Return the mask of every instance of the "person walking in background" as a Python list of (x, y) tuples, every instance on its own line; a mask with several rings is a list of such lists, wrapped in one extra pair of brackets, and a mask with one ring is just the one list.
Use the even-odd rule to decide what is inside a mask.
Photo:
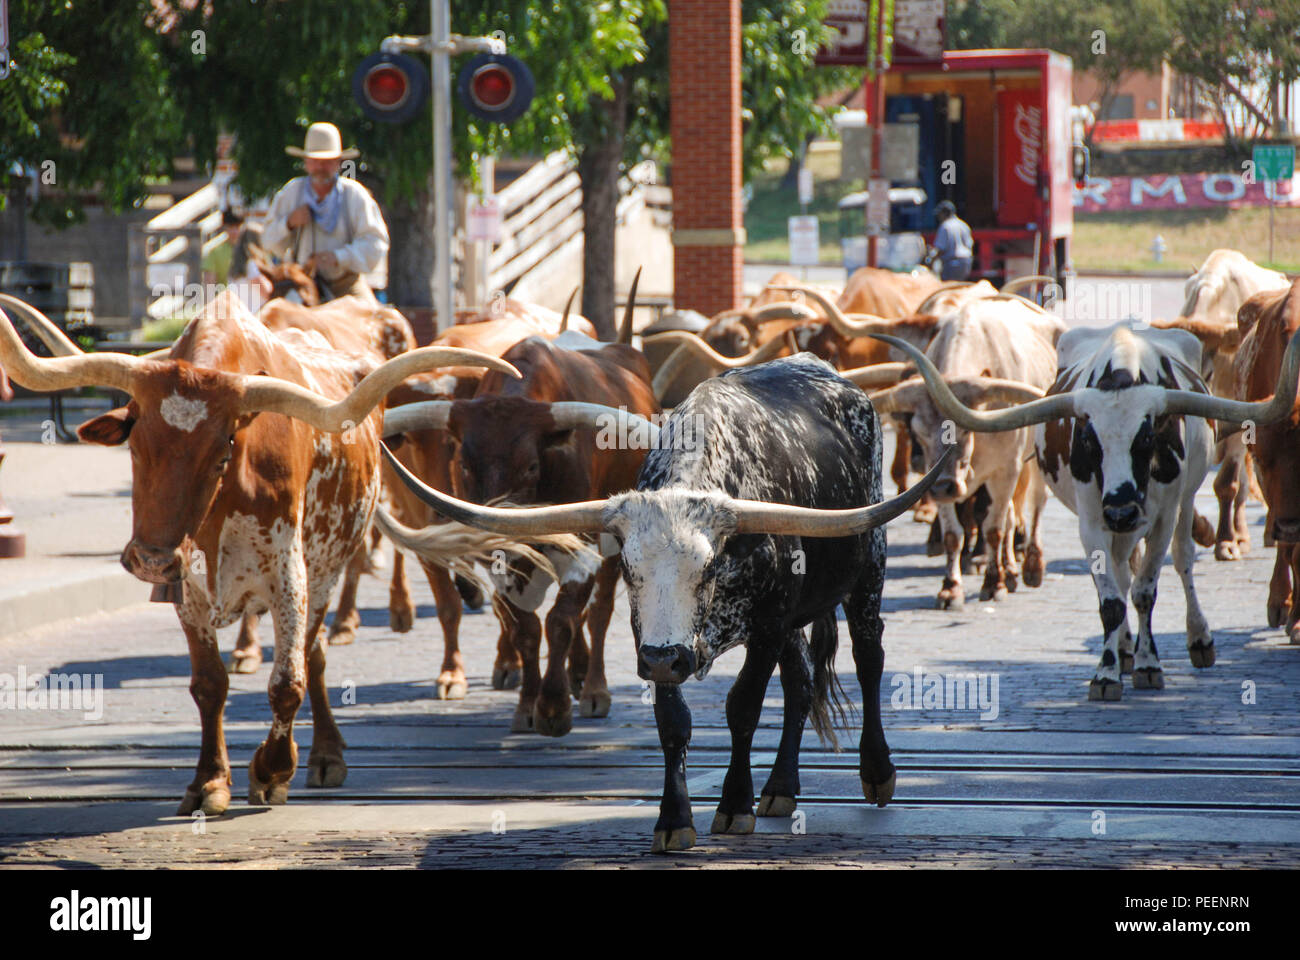
[(317, 122), (308, 127), (303, 148), (286, 147), (287, 154), (301, 158), (307, 175), (290, 180), (275, 196), (263, 230), (262, 245), (267, 252), (304, 266), (314, 262), (317, 282), (326, 299), (349, 294), (375, 302), (373, 290), (386, 287), (386, 259), (389, 246), (388, 231), (378, 205), (369, 191), (357, 180), (340, 176), (343, 160), (358, 157), (358, 150), (342, 150), (340, 132), (332, 123)]
[(928, 260), (938, 259), (940, 263), (940, 278), (944, 281), (968, 279), (971, 271), (973, 251), (973, 241), (969, 226), (956, 215), (955, 207), (951, 201), (945, 200), (936, 205), (935, 213), (938, 224), (933, 247)]

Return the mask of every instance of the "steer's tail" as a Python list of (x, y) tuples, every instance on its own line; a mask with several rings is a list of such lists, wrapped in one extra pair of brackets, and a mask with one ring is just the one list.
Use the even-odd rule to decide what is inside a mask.
[(834, 727), (848, 728), (849, 720), (844, 706), (847, 696), (835, 672), (834, 665), (838, 644), (838, 626), (834, 609), (813, 622), (810, 648), (814, 671), (814, 693), (810, 715), (813, 728), (823, 743), (838, 751), (839, 745)]

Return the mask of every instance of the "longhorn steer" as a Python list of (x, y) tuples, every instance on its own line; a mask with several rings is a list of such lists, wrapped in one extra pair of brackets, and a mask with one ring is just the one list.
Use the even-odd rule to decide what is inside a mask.
[(217, 647), (216, 631), (252, 609), (274, 615), (276, 657), (268, 689), (274, 722), (249, 765), (249, 801), (258, 804), (285, 802), (298, 757), (291, 729), (305, 692), (311, 697), (313, 730), (308, 786), (338, 786), (346, 778), (342, 738), (332, 717), (324, 680), (325, 650), (319, 634), (334, 581), (360, 545), (379, 492), (379, 408), (388, 389), (412, 373), (451, 363), (476, 363), (508, 369), (501, 361), (459, 350), (416, 350), (375, 369), (370, 360), (309, 348), (300, 330), (273, 335), (227, 291), (190, 323), (165, 361), (96, 353), (38, 360), (23, 347), (7, 317), (0, 313), (0, 358), (18, 384), (44, 391), (96, 384), (129, 393), (130, 404), (84, 423), (78, 432), (85, 442), (130, 445), (133, 471), (133, 532), (121, 558), (126, 569), (145, 582), (180, 586), (176, 609), (189, 645), (194, 696), (202, 723), (202, 743), (195, 776), (178, 811), (220, 815), (229, 805), (231, 776), (221, 724), (229, 681)]
[(1044, 398), (1003, 411), (974, 411), (959, 401), (927, 358), (899, 340), (894, 343), (913, 354), (939, 408), (964, 429), (976, 431), (1018, 430), (1036, 424), (1036, 457), (1054, 493), (1078, 516), (1081, 541), (1090, 559), (1104, 633), (1102, 657), (1089, 689), (1090, 700), (1119, 701), (1132, 643), (1127, 621), (1131, 555), (1140, 540), (1145, 545), (1130, 590), (1139, 620), (1139, 637), (1131, 668), (1135, 688), (1163, 689), (1163, 676), (1150, 627), (1159, 571), (1172, 541), (1174, 561), (1185, 592), (1188, 654), (1194, 667), (1210, 667), (1215, 661), (1214, 641), (1197, 599), (1192, 576), (1195, 551), (1192, 534), (1194, 496), (1207, 470), (1214, 439), (1205, 418), (1267, 425), (1287, 415), (1293, 406), (1300, 363), (1300, 335), (1291, 338), (1271, 402), (1246, 403), (1211, 396), (1200, 374), (1200, 344), (1192, 334), (1181, 330), (1161, 330), (1124, 322), (1102, 329), (1069, 329), (1058, 341), (1058, 377)]
[[(958, 519), (959, 506), (983, 486), (991, 500), (981, 529), (989, 555), (979, 599), (998, 601), (1017, 588), (1019, 571), (1013, 547), (1016, 507), (1020, 507), (1027, 534), (1023, 578), (1026, 586), (1039, 587), (1043, 576), (1043, 557), (1039, 523), (1047, 493), (1041, 475), (1031, 459), (1033, 439), (1028, 429), (983, 436), (955, 426), (930, 398), (923, 380), (916, 378), (871, 396), (878, 413), (911, 413), (911, 428), (924, 452), (926, 464), (933, 466), (951, 443), (959, 450), (951, 468), (940, 476), (929, 492), (938, 503), (947, 570), (936, 604), (946, 610), (964, 603), (961, 562), (965, 525)], [(1065, 325), (1019, 297), (974, 299), (941, 321), (925, 354), (965, 404), (983, 409), (1041, 397), (1055, 377), (1057, 342)]]
[[(634, 491), (585, 503), (529, 509), (487, 508), (445, 497), (394, 466), (427, 503), (456, 520), (520, 538), (546, 532), (612, 533), (618, 538), (623, 575), (628, 587), (640, 677), (654, 684), (654, 709), (666, 765), (664, 793), (654, 833), (654, 851), (685, 849), (696, 841), (686, 784), (685, 758), (692, 722), (680, 686), (692, 674), (702, 679), (721, 652), (744, 644), (746, 659), (726, 704), (733, 751), (712, 831), (748, 834), (756, 823), (749, 750), (770, 676), (779, 662), (786, 712), (776, 762), (762, 794), (756, 815), (789, 817), (799, 792), (798, 750), (807, 716), (821, 736), (834, 740), (836, 607), (843, 602), (865, 705), (859, 770), (865, 797), (883, 806), (892, 798), (896, 778), (880, 719), (879, 688), (883, 663), (881, 604), (886, 548), (883, 524), (911, 506), (941, 467), (901, 497), (881, 503), (880, 424), (865, 394), (818, 358), (801, 355), (705, 380), (672, 414), (647, 455)], [(811, 646), (802, 631), (812, 624)]]
[[(1238, 338), (1238, 310), (1254, 294), (1266, 291), (1280, 292), (1289, 289), (1286, 275), (1258, 266), (1236, 250), (1214, 250), (1185, 284), (1185, 302), (1179, 318), (1166, 324), (1154, 325), (1180, 327), (1196, 334), (1203, 345), (1202, 375), (1215, 395), (1229, 397), (1234, 395), (1234, 359)], [(1198, 542), (1214, 543), (1216, 560), (1237, 560), (1250, 548), (1250, 537), (1245, 518), (1245, 504), (1250, 488), (1250, 454), (1238, 433), (1233, 433), (1217, 444), (1216, 457), (1220, 465), (1214, 479), (1214, 490), (1219, 503), (1218, 526), (1212, 540), (1198, 538)]]
[[(1251, 452), (1268, 509), (1266, 529), (1276, 548), (1275, 565), (1268, 594), (1267, 621), (1270, 627), (1286, 626), (1291, 644), (1300, 644), (1300, 485), (1300, 406), (1293, 406), (1282, 418), (1271, 424), (1258, 424)], [(1235, 356), (1235, 396), (1242, 401), (1259, 401), (1268, 397), (1281, 373), (1286, 343), (1300, 331), (1300, 279), (1286, 289), (1258, 294), (1248, 299), (1237, 314), (1242, 343)]]

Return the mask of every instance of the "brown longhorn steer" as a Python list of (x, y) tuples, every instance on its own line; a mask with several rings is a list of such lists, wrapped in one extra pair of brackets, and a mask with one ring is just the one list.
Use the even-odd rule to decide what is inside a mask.
[[(298, 760), (291, 728), (305, 693), (311, 697), (313, 730), (308, 786), (338, 786), (346, 778), (342, 738), (330, 712), (320, 631), (333, 584), (361, 543), (380, 491), (378, 443), (384, 395), (403, 378), (436, 366), (479, 362), (508, 371), (501, 361), (458, 350), (435, 349), (410, 352), (375, 369), (373, 361), (311, 346), (321, 340), (294, 329), (273, 335), (227, 291), (191, 322), (163, 361), (103, 353), (39, 359), (26, 350), (7, 317), (0, 313), (0, 358), (16, 382), (40, 392), (101, 384), (129, 394), (130, 404), (84, 423), (78, 433), (87, 442), (130, 445), (133, 470), (133, 530), (121, 563), (140, 580), (180, 589), (176, 609), (189, 645), (193, 691), (202, 721), (202, 742), (195, 774), (178, 811), (220, 815), (230, 803), (231, 775), (221, 722), (229, 683), (217, 646), (216, 630), (239, 619), (246, 610), (271, 611), (275, 626), (275, 662), (268, 689), (273, 718), (270, 732), (249, 763), (249, 801), (256, 804), (284, 803)], [(31, 322), (50, 322), (8, 299), (4, 304)]]
[[(1291, 644), (1300, 644), (1300, 484), (1300, 404), (1293, 406), (1288, 416), (1268, 425), (1256, 425), (1251, 452), (1267, 506), (1266, 533), (1275, 544), (1276, 558), (1268, 596), (1267, 615), (1269, 627), (1286, 626)], [(1300, 327), (1300, 279), (1286, 289), (1259, 293), (1246, 300), (1238, 314), (1241, 343), (1234, 361), (1236, 399), (1250, 401), (1265, 399), (1274, 392), (1288, 342)]]

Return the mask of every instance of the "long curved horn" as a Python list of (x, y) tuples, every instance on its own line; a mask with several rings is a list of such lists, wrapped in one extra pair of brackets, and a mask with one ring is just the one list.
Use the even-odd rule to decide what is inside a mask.
[(760, 324), (772, 321), (789, 319), (798, 320), (809, 320), (816, 319), (819, 315), (806, 305), (793, 301), (784, 301), (763, 306), (752, 311), (751, 316), (756, 323)]
[(843, 336), (852, 338), (882, 333), (895, 329), (894, 321), (868, 314), (857, 314), (852, 318), (848, 317), (835, 303), (816, 288), (796, 285), (780, 285), (772, 288), (794, 292), (800, 292), (816, 301), (822, 308), (827, 318), (836, 331)]
[(647, 418), (623, 408), (616, 408), (594, 403), (561, 401), (550, 403), (550, 411), (557, 429), (601, 429), (609, 425), (611, 416), (624, 431), (647, 430), (651, 447), (657, 444), (660, 428)]
[(245, 390), (240, 407), (240, 413), (271, 412), (293, 417), (325, 432), (340, 432), (360, 424), (393, 388), (412, 375), (445, 366), (475, 366), (498, 370), (520, 379), (520, 374), (511, 364), (499, 358), (468, 349), (441, 347), (424, 347), (402, 354), (378, 367), (364, 378), (345, 399), (334, 402), (309, 389), (278, 378), (266, 376), (243, 377)]
[(1267, 400), (1255, 402), (1233, 400), (1186, 390), (1166, 390), (1166, 413), (1182, 414), (1229, 422), (1251, 421), (1259, 425), (1272, 423), (1288, 415), (1295, 404), (1297, 385), (1300, 380), (1300, 330), (1288, 341), (1274, 394)]
[(962, 376), (951, 378), (948, 382), (955, 396), (964, 392), (969, 398), (971, 403), (1010, 403), (1021, 404), (1041, 399), (1046, 391), (1030, 384), (1014, 380), (980, 376)]
[(411, 473), (381, 441), (381, 451), (396, 474), (420, 500), (451, 520), (519, 539), (525, 539), (545, 534), (570, 533), (598, 533), (604, 530), (603, 514), (606, 504), (605, 500), (532, 508), (504, 508), (476, 505), (446, 495), (429, 486)]
[(878, 415), (908, 412), (913, 411), (926, 394), (925, 382), (918, 378), (914, 377), (887, 389), (877, 391), (868, 395)]
[(581, 285), (577, 285), (570, 294), (566, 302), (559, 327), (558, 332), (562, 334), (568, 329), (568, 321), (574, 299), (581, 288)]
[(839, 375), (864, 389), (874, 389), (893, 385), (915, 374), (915, 367), (909, 362), (887, 362), (841, 371)]
[(1055, 283), (1056, 279), (1054, 277), (1042, 275), (1027, 275), (1006, 281), (1000, 290), (1003, 293), (1010, 293), (1022, 287), (1028, 286), (1038, 283)]
[(383, 436), (391, 436), (412, 431), (445, 429), (449, 420), (452, 405), (452, 401), (443, 400), (439, 401), (424, 401), (403, 405), (385, 410), (383, 424)]
[(657, 397), (664, 396), (675, 380), (680, 368), (692, 353), (702, 357), (715, 368), (732, 369), (753, 365), (774, 358), (785, 348), (783, 338), (775, 338), (745, 356), (736, 358), (726, 357), (716, 352), (710, 345), (695, 334), (684, 331), (665, 331), (643, 339), (643, 343), (677, 342), (682, 345), (671, 354), (657, 372), (652, 383), (652, 389)]
[(840, 537), (856, 535), (889, 522), (909, 509), (926, 493), (957, 451), (955, 445), (950, 445), (935, 465), (920, 481), (898, 496), (869, 506), (844, 510), (829, 510), (733, 499), (727, 504), (736, 512), (738, 519), (737, 533), (758, 533), (812, 537)]
[(0, 365), (5, 367), (8, 375), (13, 381), (30, 390), (45, 392), (72, 389), (85, 386), (106, 386), (131, 394), (138, 373), (144, 361), (129, 355), (110, 353), (81, 354), (48, 358), (37, 357), (29, 351), (18, 335), (9, 317), (0, 309)]
[(891, 344), (913, 358), (937, 408), (962, 428), (977, 432), (1000, 432), (1023, 428), (1037, 423), (1075, 416), (1073, 392), (1048, 396), (1004, 410), (994, 411), (978, 411), (966, 406), (954, 395), (941, 374), (921, 351), (905, 340), (887, 335), (873, 334), (875, 338)]
[(620, 325), (616, 342), (630, 345), (632, 341), (633, 329), (633, 317), (638, 286), (642, 270), (639, 266), (629, 292), (623, 317)]
[(54, 357), (83, 355), (84, 353), (57, 325), (37, 309), (17, 298), (7, 294), (0, 294), (0, 305), (7, 307), (20, 317), (46, 346)]

